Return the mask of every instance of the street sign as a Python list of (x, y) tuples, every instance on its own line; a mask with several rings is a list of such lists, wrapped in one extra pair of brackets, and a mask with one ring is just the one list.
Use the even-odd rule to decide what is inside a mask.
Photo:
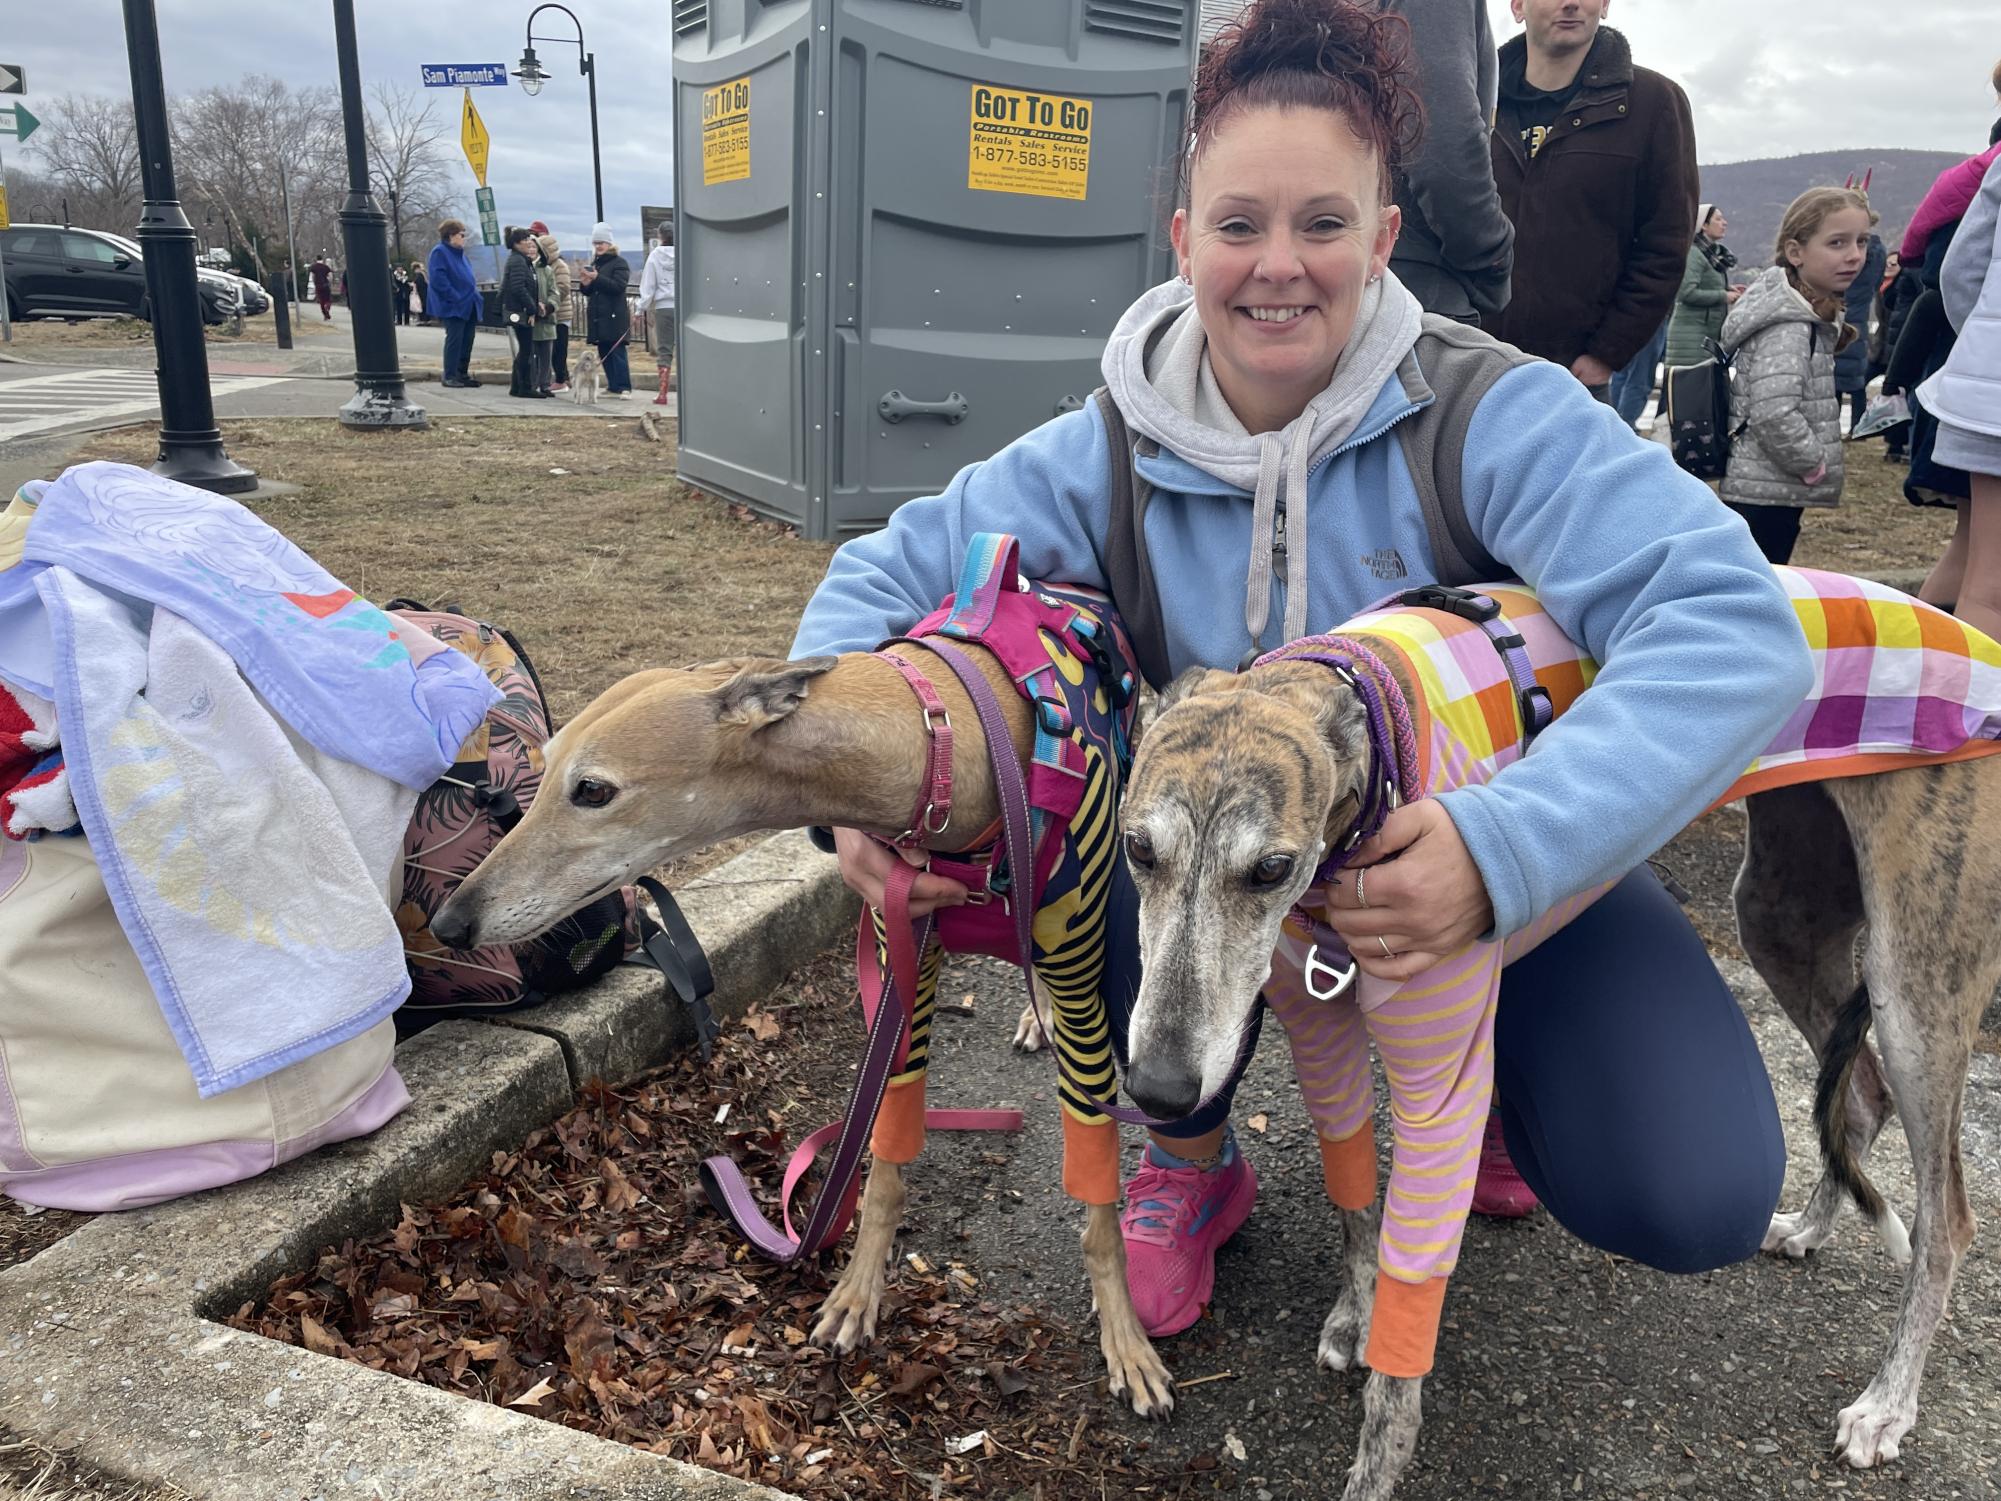
[(0, 64), (0, 94), (25, 94), (25, 70), (18, 65)]
[(424, 87), (506, 86), (509, 79), (505, 63), (440, 64), (419, 64)]
[(485, 187), (490, 144), (490, 137), (473, 102), (469, 87), (463, 96), (461, 139), (463, 150), (479, 185)]
[(480, 218), (482, 242), (491, 245), (497, 245), (501, 236), (496, 211), (493, 191), (490, 187), (482, 186), (476, 190), (475, 196)]
[(0, 135), (11, 134), (20, 142), (25, 142), (41, 122), (22, 104), (17, 104), (6, 110), (0, 110)]

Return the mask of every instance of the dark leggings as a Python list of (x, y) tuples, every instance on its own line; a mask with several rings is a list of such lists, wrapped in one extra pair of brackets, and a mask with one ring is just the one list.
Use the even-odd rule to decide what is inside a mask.
[[(1548, 940), (1505, 970), (1499, 992), (1495, 1040), (1497, 1090), (1508, 1148), (1519, 1171), (1560, 1224), (1593, 1246), (1669, 1272), (1699, 1272), (1739, 1261), (1757, 1252), (1780, 1192), (1786, 1162), (1783, 1135), (1762, 1057), (1738, 1004), (1686, 916), (1644, 865)], [(1125, 1063), (1127, 1020), (1138, 987), (1137, 900), (1121, 862), (1112, 892), (1106, 993), (1116, 1056)], [(1163, 1136), (1198, 1136), (1227, 1120), (1232, 1100), (1225, 1096)]]
[(1728, 507), (1746, 521), (1756, 544), (1767, 561), (1776, 566), (1783, 566), (1789, 563), (1800, 533), (1803, 516), (1802, 508), (1793, 506), (1733, 503)]

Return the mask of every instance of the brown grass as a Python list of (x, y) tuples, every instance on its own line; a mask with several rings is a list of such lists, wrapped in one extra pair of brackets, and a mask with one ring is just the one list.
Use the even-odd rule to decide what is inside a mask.
[[(299, 484), (300, 494), (251, 502), (253, 508), (351, 588), (378, 602), (402, 595), (436, 607), (448, 602), (515, 631), (530, 652), (557, 717), (566, 720), (609, 684), (634, 671), (745, 654), (782, 654), (833, 550), (686, 489), (674, 477), (674, 445), (647, 441), (632, 420), (481, 419), (442, 423), (425, 433), (351, 434), (332, 421), (242, 421), (222, 425), (229, 452), (265, 478)], [(75, 458), (151, 462), (156, 444), (150, 427), (95, 437)]]
[[(0, 351), (29, 358), (39, 354), (77, 349), (138, 348), (149, 347), (153, 341), (152, 324), (136, 318), (122, 317), (81, 320), (77, 322), (43, 319), (17, 321), (12, 324), (13, 341), (0, 345)], [(215, 345), (241, 348), (275, 341), (273, 314), (268, 311), (263, 315), (245, 318), (243, 336), (234, 335), (229, 324), (205, 327), (206, 341)], [(295, 319), (292, 326), (295, 335), (345, 334), (347, 330), (320, 323), (316, 315), (312, 325)]]
[(1846, 446), (1845, 490), (1841, 504), (1832, 510), (1816, 509), (1806, 513), (1794, 561), (1803, 566), (1853, 573), (1871, 573), (1928, 570), (1944, 549), (1953, 532), (1954, 513), (1939, 508), (1912, 506), (1902, 495), (1906, 466), (1883, 463), (1881, 441), (1862, 441)]
[(115, 1479), (86, 1465), (72, 1455), (31, 1441), (14, 1438), (0, 1423), (0, 1501), (188, 1501), (185, 1493), (176, 1488), (161, 1488)]

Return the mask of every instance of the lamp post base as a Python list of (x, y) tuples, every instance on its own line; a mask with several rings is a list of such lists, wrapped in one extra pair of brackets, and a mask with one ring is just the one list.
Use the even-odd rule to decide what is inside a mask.
[(218, 437), (214, 442), (177, 441), (171, 448), (163, 446), (150, 472), (178, 483), (222, 495), (241, 494), (255, 490), (259, 483), (258, 475), (228, 458)]
[(342, 426), (355, 430), (424, 430), (429, 426), (426, 410), (399, 393), (392, 395), (378, 390), (360, 389), (340, 409), (338, 416)]

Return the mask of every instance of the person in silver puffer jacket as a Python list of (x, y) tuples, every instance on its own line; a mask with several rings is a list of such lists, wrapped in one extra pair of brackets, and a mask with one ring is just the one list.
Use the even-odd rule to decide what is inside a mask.
[(1789, 210), (1781, 227), (1777, 258), (1730, 309), (1723, 326), (1721, 345), (1734, 356), (1731, 407), (1732, 447), (1721, 498), (1745, 518), (1767, 559), (1779, 565), (1789, 560), (1804, 508), (1836, 506), (1843, 491), (1842, 445), (1834, 357), (1857, 334), (1842, 321), (1843, 294), (1862, 266), (1864, 237), (1874, 217), (1859, 192), (1823, 187), (1802, 195)]

